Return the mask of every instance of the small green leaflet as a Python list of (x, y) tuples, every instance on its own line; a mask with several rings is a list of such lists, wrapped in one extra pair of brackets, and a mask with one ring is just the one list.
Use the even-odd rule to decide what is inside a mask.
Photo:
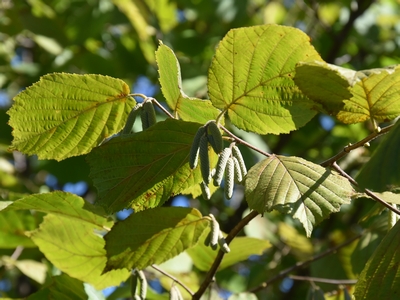
[(302, 223), (308, 237), (310, 237), (313, 229), (313, 226), (329, 216), (332, 212), (338, 212), (342, 204), (350, 203), (350, 198), (354, 192), (352, 187), (347, 179), (332, 171), (298, 157), (292, 157), (276, 156), (274, 155), (258, 163), (250, 169), (246, 177), (245, 184), (245, 195), (250, 208), (262, 213), (275, 209), (283, 213), (291, 215)]
[(129, 113), (135, 104), (135, 100), (129, 96), (129, 86), (121, 80), (106, 76), (98, 75), (85, 75), (58, 73), (44, 75), (39, 81), (17, 95), (14, 99), (14, 104), (8, 112), (10, 119), (9, 123), (13, 128), (14, 139), (9, 150), (17, 150), (29, 155), (35, 154), (41, 159), (51, 159), (62, 160), (69, 157), (88, 153), (104, 139), (116, 133), (122, 129)]
[(208, 228), (209, 218), (203, 218), (200, 212), (196, 209), (179, 207), (161, 207), (159, 208), (151, 209), (130, 215), (127, 219), (116, 224), (109, 233), (105, 236), (108, 261), (105, 271), (124, 268), (129, 269), (135, 268), (142, 269), (152, 264), (159, 264), (172, 258), (187, 249), (194, 246), (198, 241), (204, 230)]
[(133, 205), (138, 210), (158, 206), (171, 197), (201, 182), (200, 167), (191, 170), (188, 163), (190, 148), (195, 134), (201, 124), (169, 119), (158, 123), (147, 130), (133, 135), (118, 137), (93, 150), (87, 157), (91, 170), (91, 177), (98, 191), (99, 197), (97, 203), (103, 206), (111, 213)]
[(212, 105), (211, 101), (188, 97), (184, 92), (182, 88), (180, 65), (172, 49), (161, 43), (156, 52), (156, 58), (160, 76), (159, 79), (161, 85), (161, 89), (168, 105), (182, 120), (196, 122), (203, 124), (212, 119), (216, 119), (220, 112), (219, 110)]
[(397, 122), (387, 135), (384, 138), (372, 155), (370, 160), (365, 164), (363, 166), (355, 178), (361, 187), (370, 189), (381, 192), (386, 191), (392, 186), (400, 186), (400, 171), (399, 173), (400, 163), (399, 151), (400, 143), (400, 122)]
[(379, 121), (391, 120), (400, 115), (400, 105), (397, 96), (400, 90), (400, 66), (395, 66), (379, 69), (375, 69), (360, 71), (356, 71), (317, 61), (315, 62), (307, 62), (298, 64), (296, 71), (295, 81), (298, 86), (308, 97), (321, 104), (327, 112), (334, 115), (342, 122), (348, 124), (361, 122), (371, 119)]
[(294, 28), (271, 24), (230, 30), (219, 45), (209, 70), (208, 79), (208, 89), (210, 98), (214, 106), (227, 112), (233, 124), (241, 129), (261, 134), (274, 133), (274, 134), (287, 133), (304, 125), (317, 113), (313, 110), (316, 104), (305, 96), (295, 84), (293, 80), (296, 64), (300, 61), (308, 61), (321, 60), (320, 56), (310, 44), (310, 38), (301, 31)]
[(355, 287), (354, 295), (356, 299), (397, 299), (400, 294), (400, 239), (398, 238), (400, 233), (400, 222), (398, 222), (387, 234), (379, 245), (361, 273), (358, 282)]
[(40, 221), (31, 212), (27, 211), (4, 211), (4, 210), (0, 212), (0, 249), (14, 249), (19, 246), (26, 248), (32, 248), (37, 247), (27, 235), (30, 230), (34, 230), (38, 225)]

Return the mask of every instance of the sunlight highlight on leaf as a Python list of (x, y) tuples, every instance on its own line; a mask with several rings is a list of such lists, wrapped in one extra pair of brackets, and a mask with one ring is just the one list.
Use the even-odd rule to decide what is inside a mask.
[(182, 88), (181, 72), (179, 63), (173, 51), (167, 46), (161, 43), (156, 52), (156, 58), (160, 76), (159, 79), (161, 85), (161, 89), (168, 105), (178, 116), (180, 118), (185, 121), (197, 122), (203, 124), (212, 119), (216, 119), (220, 112), (220, 111), (213, 106), (210, 100), (205, 100), (189, 97), (184, 92)]
[(269, 24), (270, 25), (257, 26), (230, 30), (219, 45), (209, 70), (208, 83), (209, 96), (214, 106), (222, 110), (226, 110), (233, 124), (241, 129), (261, 134), (273, 133), (275, 134), (286, 133), (299, 128), (307, 123), (316, 113), (313, 109), (315, 104), (302, 93), (294, 83), (295, 67), (299, 61), (321, 60), (320, 56), (310, 44), (310, 38), (301, 31), (294, 28)]
[(245, 187), (246, 199), (250, 208), (262, 213), (275, 209), (283, 213), (291, 215), (302, 223), (308, 237), (310, 236), (314, 226), (334, 212), (338, 212), (342, 204), (350, 203), (350, 198), (353, 193), (353, 189), (347, 179), (327, 169), (298, 157), (287, 157), (274, 155), (260, 162), (251, 168), (246, 176)]
[(128, 96), (129, 88), (126, 83), (121, 80), (106, 76), (98, 75), (85, 75), (58, 73), (53, 73), (41, 77), (40, 81), (23, 91), (14, 98), (15, 102), (8, 112), (10, 119), (9, 123), (13, 128), (14, 139), (9, 150), (17, 150), (29, 155), (35, 154), (41, 159), (51, 159), (62, 160), (69, 157), (85, 154), (98, 145), (104, 139), (116, 133), (122, 129), (129, 113), (135, 104), (135, 100)]

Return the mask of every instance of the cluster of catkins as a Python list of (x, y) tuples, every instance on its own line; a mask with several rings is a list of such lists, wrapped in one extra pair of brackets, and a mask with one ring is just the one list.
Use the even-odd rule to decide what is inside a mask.
[[(234, 182), (241, 183), (247, 171), (243, 157), (238, 147), (232, 142), (229, 147), (223, 148), (223, 139), (220, 131), (215, 121), (209, 121), (203, 126), (199, 128), (194, 138), (191, 149), (189, 159), (189, 164), (192, 169), (196, 168), (200, 156), (200, 166), (203, 179), (200, 185), (205, 199), (210, 199), (211, 195), (209, 185), (212, 178), (214, 186), (220, 186), (223, 178), (225, 178), (224, 187), (225, 196), (228, 199), (232, 198), (234, 186)], [(213, 149), (219, 156), (217, 165), (215, 169), (210, 170), (210, 165), (208, 153), (208, 144), (210, 144)]]

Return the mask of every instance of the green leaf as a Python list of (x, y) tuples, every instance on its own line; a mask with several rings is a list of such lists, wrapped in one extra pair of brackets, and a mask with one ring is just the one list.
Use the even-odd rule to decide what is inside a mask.
[(219, 45), (209, 70), (208, 83), (209, 96), (214, 106), (227, 112), (233, 124), (241, 129), (261, 134), (273, 133), (275, 134), (286, 133), (299, 128), (307, 123), (316, 113), (313, 109), (315, 104), (302, 93), (295, 84), (293, 80), (296, 64), (300, 61), (308, 61), (321, 60), (320, 56), (310, 44), (310, 38), (301, 31), (295, 28), (269, 24), (269, 25), (257, 26), (230, 30)]
[(9, 150), (17, 150), (29, 155), (35, 154), (41, 159), (51, 159), (62, 160), (68, 157), (80, 155), (88, 153), (104, 139), (120, 131), (123, 127), (128, 115), (135, 103), (134, 99), (128, 96), (129, 92), (129, 86), (121, 80), (106, 76), (98, 75), (85, 75), (58, 73), (53, 73), (41, 77), (40, 81), (29, 87), (14, 98), (15, 102), (8, 112), (10, 119), (9, 123), (13, 128), (14, 139)]
[(220, 112), (219, 110), (215, 108), (209, 100), (203, 100), (189, 97), (184, 93), (182, 89), (181, 72), (179, 63), (173, 51), (167, 46), (161, 43), (156, 52), (156, 58), (160, 76), (159, 79), (161, 85), (161, 89), (168, 105), (182, 120), (196, 122), (203, 124), (212, 119), (216, 119)]
[(383, 121), (395, 119), (400, 113), (400, 105), (397, 100), (396, 96), (400, 90), (400, 66), (360, 71), (356, 71), (343, 68), (317, 61), (318, 62), (307, 62), (298, 64), (296, 71), (295, 82), (308, 97), (321, 104), (327, 112), (334, 115), (342, 122), (348, 124), (362, 122), (369, 119), (374, 119), (378, 121)]
[(119, 284), (127, 279), (130, 274), (128, 270), (115, 270), (102, 274), (103, 270), (106, 265), (106, 252), (104, 248), (105, 243), (104, 239), (100, 236), (104, 231), (103, 227), (97, 226), (88, 222), (60, 215), (49, 214), (45, 218), (39, 228), (31, 233), (31, 238), (50, 262), (52, 262), (56, 267), (70, 276), (91, 284), (97, 289), (101, 289), (107, 287)]
[(397, 122), (387, 135), (383, 139), (377, 148), (373, 153), (369, 161), (365, 164), (363, 166), (355, 178), (356, 180), (362, 188), (367, 188), (372, 190), (381, 192), (386, 191), (392, 186), (400, 186), (400, 158), (398, 154), (398, 150), (400, 147), (400, 122)]
[(144, 211), (130, 215), (127, 219), (116, 224), (109, 233), (105, 236), (108, 261), (105, 271), (122, 268), (133, 269), (131, 268), (143, 269), (152, 264), (159, 264), (175, 256), (196, 244), (206, 228), (208, 228), (209, 222), (209, 218), (203, 218), (199, 211), (191, 208), (175, 207), (164, 207)]
[(400, 242), (399, 238), (400, 230), (400, 222), (398, 222), (387, 234), (377, 248), (375, 252), (366, 265), (360, 276), (356, 285), (354, 295), (356, 299), (397, 299), (400, 292)]
[(52, 277), (51, 283), (39, 291), (33, 294), (26, 298), (28, 300), (42, 300), (47, 299), (68, 300), (72, 299), (81, 300), (86, 300), (89, 298), (85, 292), (84, 287), (82, 282), (73, 278), (72, 278), (65, 274), (58, 276)]
[(342, 204), (350, 203), (350, 198), (354, 192), (348, 180), (336, 173), (298, 157), (292, 157), (276, 156), (274, 155), (258, 163), (250, 169), (245, 181), (245, 190), (246, 198), (250, 208), (255, 210), (262, 214), (267, 211), (275, 209), (283, 213), (291, 215), (302, 223), (308, 237), (310, 236), (314, 225), (320, 222), (334, 212), (338, 212)]
[(246, 292), (241, 293), (232, 295), (227, 299), (229, 300), (256, 300), (258, 299), (256, 295), (252, 293)]
[(356, 79), (354, 79), (356, 72), (351, 70), (342, 68), (319, 61), (312, 62), (300, 62), (296, 67), (296, 74), (294, 80), (298, 87), (312, 100), (322, 105), (326, 113), (335, 115), (343, 108), (345, 99), (349, 99), (353, 96), (350, 91), (350, 83)]
[(337, 118), (344, 123), (349, 124), (360, 122), (370, 119), (381, 121), (391, 120), (400, 115), (400, 104), (397, 96), (400, 91), (400, 66), (395, 67), (389, 67), (385, 69), (374, 69), (357, 72), (359, 80), (352, 88), (353, 97), (348, 100), (344, 100), (344, 109), (338, 113)]
[(5, 249), (14, 249), (19, 246), (22, 246), (28, 248), (37, 247), (32, 241), (26, 234), (27, 232), (36, 228), (38, 223), (34, 216), (28, 211), (17, 212), (15, 211), (10, 211), (6, 212), (2, 211), (0, 214), (0, 248)]
[(200, 183), (202, 179), (199, 166), (193, 170), (189, 168), (188, 158), (191, 145), (195, 134), (201, 124), (180, 121), (172, 119), (168, 119), (163, 122), (159, 122), (144, 132), (115, 138), (90, 153), (87, 158), (91, 168), (91, 177), (98, 191), (99, 196), (97, 203), (105, 207), (110, 211), (114, 212), (132, 205), (139, 210), (158, 206), (171, 197), (192, 186)]
[(33, 210), (57, 215), (67, 217), (81, 221), (85, 221), (94, 225), (102, 227), (105, 226), (110, 228), (113, 224), (101, 215), (105, 215), (105, 213), (101, 207), (96, 207), (77, 195), (61, 191), (55, 191), (50, 193), (34, 194), (15, 201), (5, 209), (2, 211), (19, 210)]
[[(252, 255), (262, 255), (266, 249), (270, 248), (271, 244), (267, 241), (248, 237), (235, 237), (229, 245), (231, 251), (225, 255), (218, 269), (221, 270), (233, 265), (239, 262), (247, 260)], [(198, 244), (194, 247), (186, 251), (191, 257), (196, 268), (202, 271), (208, 271), (211, 267), (216, 257), (218, 252), (211, 249), (211, 247), (204, 245), (204, 241), (210, 230), (208, 228), (204, 233)]]

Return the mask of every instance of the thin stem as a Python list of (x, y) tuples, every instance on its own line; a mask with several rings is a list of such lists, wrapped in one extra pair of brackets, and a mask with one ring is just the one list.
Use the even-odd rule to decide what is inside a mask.
[[(379, 202), (390, 210), (399, 215), (400, 215), (400, 210), (388, 203), (384, 200), (378, 196), (368, 189), (364, 189), (365, 194), (366, 194), (376, 201), (378, 201)], [(332, 165), (333, 168), (337, 171), (344, 177), (348, 179), (353, 185), (358, 186), (359, 186), (357, 182), (349, 175), (335, 162)]]
[(175, 119), (175, 117), (162, 106), (155, 98), (151, 98), (149, 97), (153, 103), (154, 103), (168, 116), (173, 119)]
[(22, 246), (17, 246), (13, 253), (12, 252), (11, 259), (16, 260), (17, 260), (22, 253), (24, 249), (24, 247)]
[(332, 279), (320, 278), (303, 276), (291, 275), (288, 276), (288, 277), (295, 280), (305, 281), (316, 282), (332, 284), (337, 285), (352, 285), (357, 283), (357, 280), (349, 279)]
[(127, 96), (136, 97), (140, 97), (144, 99), (149, 98), (145, 95), (140, 93), (132, 93), (134, 94), (130, 94)]
[(319, 254), (314, 256), (308, 260), (307, 260), (303, 262), (299, 262), (292, 266), (280, 272), (275, 276), (261, 284), (261, 285), (250, 290), (249, 292), (254, 293), (259, 291), (267, 287), (272, 283), (285, 277), (290, 273), (296, 270), (304, 267), (310, 264), (311, 263), (323, 258), (350, 244), (361, 237), (362, 235), (363, 234), (358, 234), (345, 242), (335, 247), (329, 249)]
[[(214, 261), (203, 282), (196, 293), (194, 294), (192, 299), (200, 299), (213, 279), (217, 271), (219, 266), (221, 263), (225, 253), (220, 249)], [(252, 211), (239, 222), (230, 232), (225, 239), (228, 245), (233, 239), (243, 228), (245, 226), (253, 219), (259, 215), (259, 213), (255, 211)]]
[(346, 155), (353, 150), (360, 147), (364, 146), (366, 143), (371, 141), (382, 135), (387, 133), (394, 125), (394, 124), (387, 126), (379, 131), (375, 131), (360, 141), (354, 144), (351, 144), (343, 148), (343, 150), (337, 154), (320, 164), (324, 167), (330, 166), (335, 162), (337, 161)]
[(192, 297), (194, 294), (187, 286), (178, 279), (170, 274), (164, 271), (157, 266), (158, 265), (152, 264), (151, 267), (159, 272), (164, 275), (168, 277), (174, 281), (175, 282), (182, 286)]
[(219, 127), (222, 129), (231, 137), (236, 141), (241, 144), (246, 145), (247, 147), (252, 149), (268, 157), (271, 157), (271, 154), (268, 153), (252, 145), (241, 139), (232, 133), (226, 128), (222, 125), (220, 123)]

